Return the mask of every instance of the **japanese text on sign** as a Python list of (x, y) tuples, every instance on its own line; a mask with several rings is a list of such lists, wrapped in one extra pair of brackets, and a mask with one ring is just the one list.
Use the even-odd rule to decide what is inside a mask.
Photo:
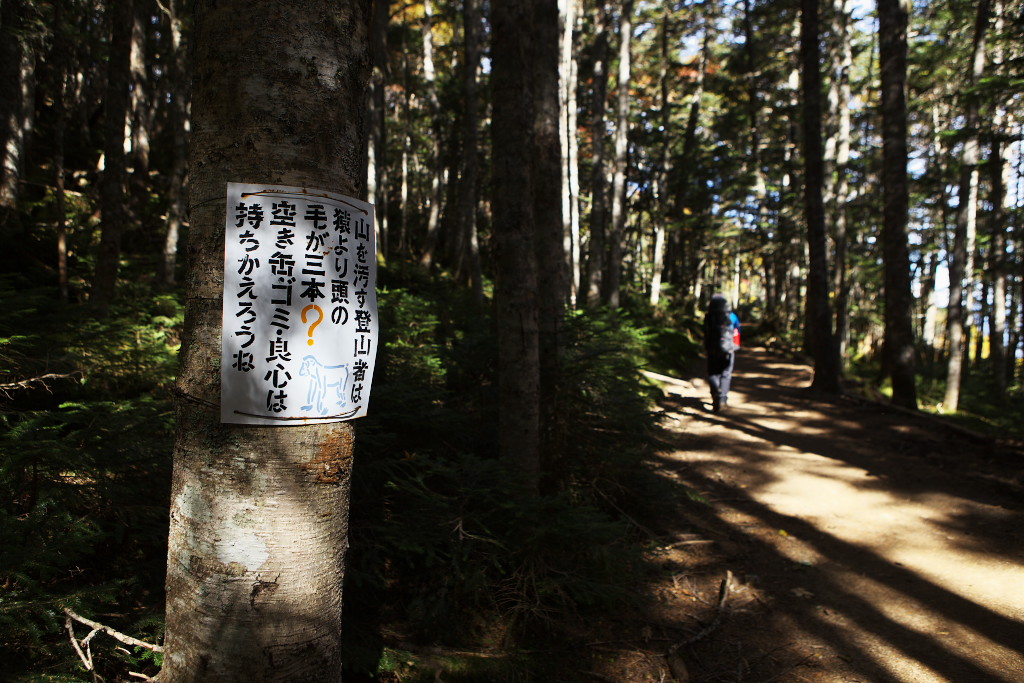
[(221, 417), (223, 422), (268, 425), (306, 424), (354, 419), (366, 414), (377, 344), (376, 256), (373, 205), (342, 195), (304, 188), (228, 183), (223, 308)]

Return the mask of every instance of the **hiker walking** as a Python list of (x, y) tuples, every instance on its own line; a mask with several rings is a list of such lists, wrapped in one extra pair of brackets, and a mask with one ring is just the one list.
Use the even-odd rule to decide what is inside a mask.
[(709, 303), (704, 322), (704, 342), (707, 359), (707, 380), (710, 387), (714, 412), (720, 412), (726, 408), (734, 365), (735, 352), (740, 346), (740, 320), (731, 310), (728, 300), (721, 294), (714, 294)]

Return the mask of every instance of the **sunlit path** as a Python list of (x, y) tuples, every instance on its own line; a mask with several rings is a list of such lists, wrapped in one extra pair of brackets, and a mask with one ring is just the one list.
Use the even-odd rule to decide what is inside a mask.
[(780, 644), (789, 639), (805, 649), (812, 663), (785, 680), (945, 682), (1024, 681), (1024, 546), (1021, 542), (1021, 511), (1007, 492), (955, 469), (985, 454), (975, 445), (926, 421), (845, 400), (825, 400), (804, 390), (810, 379), (807, 368), (758, 351), (746, 351), (739, 366), (731, 409), (722, 417), (708, 412), (708, 390), (699, 377), (663, 382), (670, 399), (670, 422), (680, 447), (664, 463), (711, 503), (715, 515), (752, 549), (739, 570), (771, 600), (770, 628), (780, 629)]

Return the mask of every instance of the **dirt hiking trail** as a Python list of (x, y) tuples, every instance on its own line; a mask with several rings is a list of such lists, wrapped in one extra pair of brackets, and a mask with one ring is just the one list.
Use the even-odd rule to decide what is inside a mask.
[(645, 624), (636, 635), (646, 645), (617, 648), (596, 678), (621, 681), (802, 681), (816, 683), (842, 681), (928, 683), (1024, 682), (1024, 460), (1021, 449), (947, 428), (934, 419), (851, 398), (826, 397), (809, 392), (810, 368), (761, 349), (744, 349), (739, 354), (728, 411), (713, 414), (702, 366), (689, 378), (658, 377), (667, 395), (663, 404), (671, 448), (656, 457), (657, 472), (700, 496), (702, 503), (680, 494), (659, 537), (667, 539), (657, 552), (663, 578), (651, 585)]

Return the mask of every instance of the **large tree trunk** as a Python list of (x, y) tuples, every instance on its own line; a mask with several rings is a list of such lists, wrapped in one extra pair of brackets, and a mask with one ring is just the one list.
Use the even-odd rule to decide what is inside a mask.
[(98, 308), (103, 309), (113, 300), (118, 276), (122, 234), (127, 227), (129, 216), (126, 200), (126, 173), (125, 140), (126, 116), (129, 110), (130, 98), (132, 28), (134, 23), (133, 0), (113, 0), (110, 7), (111, 35), (109, 48), (107, 86), (104, 101), (104, 168), (100, 186), (100, 203), (102, 215), (101, 235), (90, 299)]
[(354, 430), (350, 422), (284, 427), (221, 424), (216, 406), (219, 399), (226, 183), (233, 181), (319, 188), (358, 198), (361, 191), (359, 155), (369, 71), (366, 3), (310, 0), (302, 5), (264, 3), (256, 13), (246, 0), (200, 0), (196, 9), (191, 201), (192, 210), (185, 334), (178, 388), (179, 404), (173, 475), (167, 585), (166, 651), (161, 679), (174, 683), (230, 681), (340, 681), (342, 588), (347, 537), (349, 489)]
[(832, 393), (840, 392), (840, 375), (839, 360), (834, 338), (829, 300), (829, 281), (824, 210), (822, 191), (824, 177), (823, 154), (821, 135), (821, 80), (819, 66), (818, 0), (802, 0), (801, 25), (801, 48), (805, 179), (804, 196), (809, 264), (808, 299), (808, 325), (812, 338), (812, 353), (814, 360), (813, 388)]
[(534, 151), (534, 119), (532, 53), (532, 0), (505, 0), (491, 5), (493, 66), (491, 79), (493, 110), (492, 133), (494, 234), (496, 255), (495, 305), (498, 334), (500, 413), (500, 455), (510, 462), (517, 462), (528, 486), (536, 488), (539, 482), (540, 426), (539, 318), (537, 296), (537, 269), (533, 227), (534, 187), (531, 170)]
[(541, 428), (541, 470), (546, 474), (562, 449), (558, 419), (557, 387), (559, 382), (562, 326), (570, 291), (569, 266), (566, 257), (562, 208), (562, 147), (560, 139), (561, 103), (559, 84), (560, 38), (558, 6), (551, 0), (533, 0), (533, 62), (532, 66), (534, 97), (533, 160), (533, 220), (538, 279), (537, 290), (539, 329)]
[(905, 94), (907, 51), (906, 36), (909, 8), (904, 0), (878, 0), (881, 88), (881, 105), (883, 120), (883, 167), (882, 171), (884, 206), (882, 236), (883, 245), (885, 312), (885, 365), (891, 377), (893, 403), (903, 407), (917, 409), (915, 377), (913, 318), (913, 301), (907, 231), (908, 212), (906, 99)]
[(617, 86), (616, 122), (614, 142), (614, 163), (612, 189), (612, 202), (609, 239), (608, 261), (606, 265), (606, 272), (604, 301), (610, 308), (617, 308), (620, 304), (621, 291), (623, 243), (627, 218), (627, 201), (626, 186), (628, 170), (628, 142), (630, 105), (631, 59), (633, 0), (621, 0), (619, 35), (619, 56)]
[(985, 46), (990, 4), (989, 0), (980, 0), (978, 5), (970, 70), (967, 75), (965, 87), (967, 101), (964, 125), (969, 132), (963, 146), (956, 230), (949, 268), (949, 301), (947, 309), (947, 324), (949, 347), (946, 390), (943, 405), (945, 410), (955, 412), (958, 408), (964, 361), (965, 318), (964, 305), (965, 291), (970, 302), (973, 278), (974, 246), (976, 231), (979, 169), (979, 139), (977, 130), (980, 121), (977, 94), (970, 91), (983, 75), (985, 62)]

